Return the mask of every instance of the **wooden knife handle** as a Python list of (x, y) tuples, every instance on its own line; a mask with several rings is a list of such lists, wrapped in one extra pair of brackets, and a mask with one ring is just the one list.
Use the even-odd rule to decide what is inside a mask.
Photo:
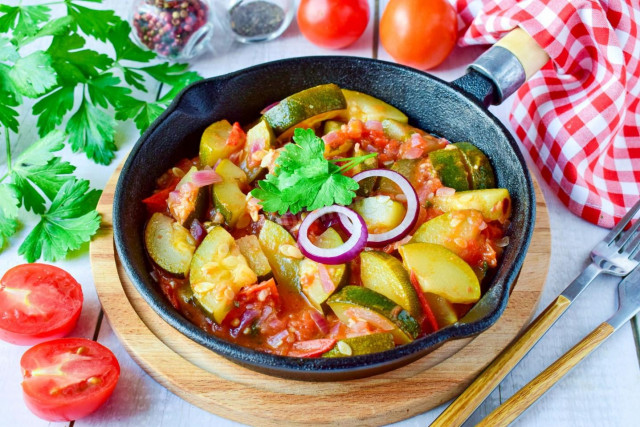
[(532, 37), (522, 29), (518, 27), (514, 29), (497, 42), (494, 46), (500, 46), (508, 50), (516, 56), (524, 68), (527, 80), (540, 69), (549, 61), (549, 57), (546, 52), (542, 49)]
[(505, 402), (497, 408), (476, 426), (505, 426), (514, 420), (548, 390), (585, 357), (614, 332), (614, 328), (608, 323), (604, 322), (594, 330), (580, 342)]
[(445, 427), (460, 426), (475, 410), (504, 378), (517, 364), (565, 311), (572, 302), (567, 298), (561, 295), (546, 308), (516, 341), (512, 342), (448, 408), (431, 424), (432, 427), (437, 426)]

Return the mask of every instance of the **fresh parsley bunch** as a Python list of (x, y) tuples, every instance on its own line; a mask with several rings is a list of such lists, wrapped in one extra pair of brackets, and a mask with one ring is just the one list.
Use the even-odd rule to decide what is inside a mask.
[[(5, 135), (7, 171), (0, 179), (0, 251), (17, 229), (20, 208), (39, 214), (42, 218), (18, 250), (30, 262), (43, 258), (48, 261), (57, 261), (89, 239), (99, 228), (99, 215), (94, 211), (100, 192), (89, 188), (88, 181), (73, 177), (75, 167), (55, 155), (67, 142), (74, 152), (84, 152), (88, 158), (99, 164), (109, 164), (114, 158), (116, 121), (133, 120), (139, 130), (144, 131), (161, 113), (182, 88), (201, 78), (197, 73), (186, 71), (187, 64), (151, 63), (156, 54), (142, 49), (130, 40), (131, 26), (109, 10), (98, 10), (88, 7), (87, 3), (101, 3), (101, 0), (61, 0), (38, 5), (0, 5), (0, 123)], [(17, 134), (19, 130), (19, 108), (26, 98), (34, 99), (32, 114), (37, 117), (37, 129), (42, 138), (13, 160), (11, 150), (11, 133)], [(159, 82), (170, 87), (166, 94), (154, 98), (146, 93), (149, 82)], [(111, 56), (85, 47), (88, 36), (102, 43)], [(66, 16), (52, 17), (51, 4), (66, 8)], [(48, 43), (47, 49), (34, 50), (28, 47), (36, 41), (41, 44)]]
[[(289, 211), (294, 214), (306, 209), (310, 211), (333, 204), (350, 205), (360, 185), (354, 180), (341, 173), (354, 167), (377, 154), (373, 153), (356, 157), (327, 160), (324, 156), (325, 145), (322, 139), (316, 136), (312, 129), (295, 129), (292, 143), (286, 145), (276, 160), (274, 172), (267, 175), (265, 179), (258, 182), (258, 188), (253, 189), (250, 195), (260, 200), (264, 211), (271, 212), (277, 212), (282, 215)], [(340, 167), (335, 163), (343, 163)]]

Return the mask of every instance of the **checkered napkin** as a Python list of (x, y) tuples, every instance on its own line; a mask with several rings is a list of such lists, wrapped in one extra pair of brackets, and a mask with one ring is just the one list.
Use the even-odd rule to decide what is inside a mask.
[(492, 44), (514, 27), (520, 26), (544, 48), (553, 61), (533, 76), (517, 93), (509, 119), (516, 133), (535, 162), (545, 180), (572, 212), (597, 225), (611, 228), (640, 197), (640, 0), (525, 0), (450, 0), (458, 10), (460, 21), (459, 45)]

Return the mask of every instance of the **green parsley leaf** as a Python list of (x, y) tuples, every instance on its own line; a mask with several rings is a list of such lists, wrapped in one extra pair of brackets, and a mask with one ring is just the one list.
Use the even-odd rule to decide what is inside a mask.
[(18, 224), (16, 218), (11, 218), (4, 216), (4, 214), (0, 212), (0, 250), (2, 250), (10, 237), (17, 231), (17, 226)]
[(38, 32), (40, 24), (49, 20), (49, 15), (50, 9), (46, 6), (17, 6), (13, 7), (5, 5), (0, 5), (0, 12), (5, 12), (0, 18), (0, 32), (8, 32), (11, 28), (15, 37), (19, 39), (26, 37), (32, 36)]
[(99, 53), (93, 50), (87, 49), (79, 50), (85, 45), (85, 41), (79, 34), (70, 34), (72, 35), (54, 36), (51, 44), (47, 51), (53, 59), (52, 65), (60, 79), (60, 83), (69, 86), (86, 82), (89, 78), (98, 76), (99, 71), (103, 71), (112, 66), (113, 61), (108, 55)]
[(9, 75), (19, 92), (27, 97), (36, 98), (43, 94), (49, 89), (56, 85), (57, 82), (55, 72), (52, 66), (52, 58), (46, 53), (41, 51), (37, 51), (27, 56), (17, 59), (13, 67), (9, 73)]
[(11, 44), (9, 38), (5, 37), (0, 37), (0, 61), (14, 61), (18, 59), (19, 55), (15, 46)]
[(114, 157), (114, 152), (116, 148), (114, 141), (115, 127), (115, 121), (113, 117), (102, 110), (97, 108), (85, 99), (83, 99), (78, 109), (70, 118), (66, 127), (71, 147), (74, 152), (82, 151), (86, 153), (87, 157), (100, 164), (108, 165)]
[(17, 195), (17, 190), (12, 185), (6, 184), (0, 184), (0, 214), (5, 218), (15, 218), (18, 216), (19, 210), (18, 208), (19, 202)]
[(103, 108), (107, 108), (109, 103), (115, 108), (128, 101), (131, 90), (122, 86), (118, 86), (121, 82), (120, 78), (116, 77), (111, 73), (104, 73), (88, 81), (88, 92), (93, 104), (97, 105)]
[(282, 215), (288, 211), (295, 214), (304, 209), (313, 210), (334, 204), (349, 205), (352, 201), (359, 186), (352, 178), (345, 176), (341, 173), (376, 155), (375, 153), (348, 159), (348, 163), (341, 167), (333, 163), (341, 160), (336, 158), (330, 162), (324, 156), (325, 145), (322, 139), (316, 136), (312, 129), (295, 129), (293, 143), (287, 144), (277, 159), (274, 172), (267, 175), (265, 179), (258, 182), (258, 187), (251, 191), (251, 195), (260, 200), (264, 210), (268, 212), (277, 212)]
[(134, 43), (129, 36), (131, 31), (130, 25), (125, 21), (121, 21), (110, 29), (107, 37), (114, 49), (116, 54), (116, 60), (129, 60), (139, 62), (147, 62), (156, 57), (155, 53), (151, 51), (143, 49)]
[(102, 41), (105, 41), (111, 29), (117, 24), (122, 21), (112, 10), (99, 10), (87, 8), (73, 3), (67, 3), (67, 7), (68, 15), (73, 18), (78, 27), (86, 34), (94, 37)]
[(40, 215), (45, 212), (45, 200), (41, 192), (50, 200), (54, 198), (64, 183), (73, 178), (72, 173), (76, 168), (57, 157), (54, 157), (53, 152), (60, 150), (66, 137), (61, 131), (54, 131), (32, 145), (15, 160), (11, 173), (11, 177), (19, 198), (24, 208)]
[(53, 20), (44, 25), (34, 36), (28, 40), (30, 41), (37, 38), (48, 36), (57, 36), (65, 34), (68, 30), (69, 26), (73, 23), (73, 19), (69, 16), (65, 16)]
[(143, 75), (131, 68), (127, 67), (122, 67), (123, 75), (126, 83), (129, 84), (139, 90), (146, 93), (147, 89), (144, 84), (146, 81)]
[(32, 113), (38, 116), (37, 124), (38, 130), (40, 135), (45, 135), (61, 124), (65, 115), (73, 108), (74, 102), (74, 86), (63, 86), (41, 98), (33, 107)]
[(94, 190), (89, 190), (89, 182), (85, 180), (70, 180), (64, 184), (53, 201), (49, 209), (42, 217), (39, 223), (31, 232), (19, 248), (19, 254), (24, 256), (28, 262), (33, 262), (41, 257), (47, 261), (57, 261), (65, 257), (70, 250), (78, 249), (83, 243), (88, 241), (98, 229), (100, 224), (100, 215), (94, 210), (101, 192)]

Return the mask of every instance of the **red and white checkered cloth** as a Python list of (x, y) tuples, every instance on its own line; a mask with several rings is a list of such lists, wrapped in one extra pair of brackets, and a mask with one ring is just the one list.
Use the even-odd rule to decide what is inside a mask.
[(460, 19), (460, 45), (492, 44), (513, 28), (520, 26), (544, 48), (553, 61), (537, 73), (517, 92), (510, 118), (510, 122), (547, 182), (572, 212), (593, 223), (610, 229), (640, 197), (640, 26), (640, 0), (635, 0), (449, 0), (457, 9)]

